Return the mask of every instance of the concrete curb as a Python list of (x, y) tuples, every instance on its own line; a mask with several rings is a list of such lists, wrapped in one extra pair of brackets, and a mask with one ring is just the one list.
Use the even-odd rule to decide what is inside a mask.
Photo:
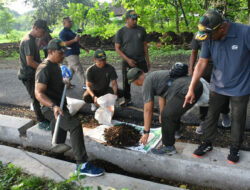
[[(32, 153), (6, 146), (0, 145), (0, 160), (5, 164), (10, 162), (19, 167), (25, 172), (41, 177), (51, 179), (58, 182), (63, 181), (68, 178), (69, 174), (75, 170), (75, 164), (36, 154)], [(85, 186), (93, 186), (95, 190), (99, 185), (103, 190), (107, 190), (111, 188), (121, 189), (124, 188), (128, 188), (131, 190), (150, 190), (154, 189), (161, 190), (176, 190), (181, 189), (165, 185), (159, 184), (142, 180), (111, 173), (106, 173), (102, 176), (93, 178), (87, 176), (83, 181)]]
[[(148, 175), (177, 181), (181, 181), (202, 186), (212, 187), (229, 190), (233, 190), (237, 189), (248, 190), (250, 189), (250, 152), (240, 151), (241, 159), (239, 163), (235, 165), (228, 164), (226, 161), (227, 155), (229, 150), (222, 148), (214, 148), (213, 151), (203, 158), (199, 159), (192, 156), (192, 152), (197, 148), (197, 145), (185, 143), (176, 143), (176, 147), (179, 154), (171, 156), (160, 156), (149, 153), (147, 154), (139, 152), (116, 148), (101, 144), (86, 136), (85, 137), (85, 143), (88, 154), (90, 158), (96, 158), (108, 161), (130, 172)], [(46, 150), (50, 150), (51, 144), (51, 136), (50, 132), (42, 131), (35, 126), (27, 130), (27, 137), (22, 139), (22, 145), (41, 148)], [(67, 152), (67, 155), (72, 156), (72, 152)], [(68, 144), (70, 142), (68, 137), (67, 142)]]

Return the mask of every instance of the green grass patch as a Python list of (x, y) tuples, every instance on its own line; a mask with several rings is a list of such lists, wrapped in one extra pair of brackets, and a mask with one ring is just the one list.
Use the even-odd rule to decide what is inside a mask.
[[(94, 188), (92, 187), (87, 187), (82, 185), (80, 181), (79, 182), (82, 186), (78, 186), (71, 182), (79, 179), (79, 176), (75, 175), (73, 175), (69, 179), (59, 183), (57, 183), (52, 180), (47, 179), (34, 176), (23, 173), (20, 168), (15, 167), (14, 165), (10, 163), (7, 165), (2, 164), (1, 160), (0, 163), (0, 190), (35, 190), (33, 189), (40, 190), (45, 190), (43, 189), (50, 190), (91, 190)], [(97, 190), (101, 190), (100, 186)]]

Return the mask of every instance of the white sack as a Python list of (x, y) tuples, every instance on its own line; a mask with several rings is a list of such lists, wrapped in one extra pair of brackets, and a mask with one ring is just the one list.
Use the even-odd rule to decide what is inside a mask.
[(76, 99), (68, 97), (66, 97), (67, 101), (67, 107), (69, 111), (69, 112), (72, 116), (76, 114), (82, 107), (85, 103), (83, 100)]

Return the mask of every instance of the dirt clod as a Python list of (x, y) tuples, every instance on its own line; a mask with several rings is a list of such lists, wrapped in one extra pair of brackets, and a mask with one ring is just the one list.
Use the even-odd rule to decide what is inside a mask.
[(139, 131), (133, 127), (129, 125), (121, 124), (123, 125), (115, 126), (111, 127), (107, 129), (105, 129), (104, 134), (105, 139), (108, 145), (116, 147), (122, 147), (135, 146), (139, 141), (141, 137), (141, 135)]

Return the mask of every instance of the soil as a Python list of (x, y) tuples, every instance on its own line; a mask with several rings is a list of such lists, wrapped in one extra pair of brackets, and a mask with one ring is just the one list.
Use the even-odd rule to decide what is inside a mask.
[(115, 126), (111, 127), (107, 129), (105, 129), (104, 134), (105, 139), (107, 144), (108, 145), (121, 148), (121, 147), (125, 147), (134, 146), (138, 144), (141, 137), (141, 135), (139, 131), (130, 125), (122, 124), (123, 125)]

